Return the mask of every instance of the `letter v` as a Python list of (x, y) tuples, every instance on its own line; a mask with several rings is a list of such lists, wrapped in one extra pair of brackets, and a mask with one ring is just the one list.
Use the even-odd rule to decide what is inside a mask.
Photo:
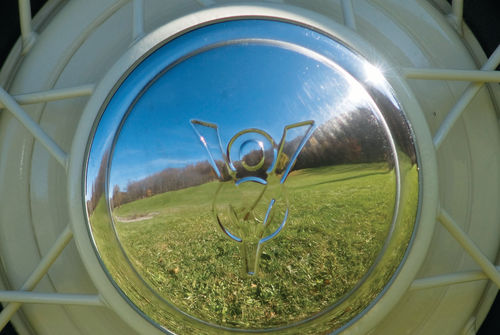
[(314, 120), (309, 120), (285, 126), (282, 137), (280, 142), (276, 161), (273, 167), (274, 172), (282, 175), (280, 182), (283, 184), (288, 176), (299, 154), (312, 134), (314, 129)]
[(223, 161), (227, 166), (227, 158), (224, 153), (217, 125), (215, 124), (198, 120), (190, 120), (191, 124), (194, 130), (202, 144), (206, 149), (209, 156), (209, 162), (212, 167), (220, 180), (222, 180), (223, 176), (219, 166), (217, 165), (217, 161)]

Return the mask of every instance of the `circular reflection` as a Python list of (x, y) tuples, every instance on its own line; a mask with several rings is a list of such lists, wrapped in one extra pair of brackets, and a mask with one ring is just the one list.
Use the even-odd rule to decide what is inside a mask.
[(132, 70), (104, 107), (89, 153), (86, 196), (90, 230), (99, 256), (115, 285), (142, 314), (163, 329), (179, 333), (218, 333), (222, 331), (260, 331), (325, 333), (340, 329), (360, 315), (379, 297), (397, 272), (411, 239), (418, 207), (418, 173), (415, 150), (409, 125), (383, 77), (375, 83), (368, 81), (367, 62), (339, 42), (307, 28), (288, 23), (263, 20), (243, 20), (214, 24), (186, 33), (153, 52)]
[(239, 132), (232, 137), (227, 146), (227, 154), (230, 166), (236, 173), (247, 174), (246, 172), (256, 171), (262, 168), (267, 169), (271, 169), (275, 162), (275, 144), (270, 135), (263, 131), (254, 129), (248, 129)]
[(262, 142), (257, 140), (247, 140), (240, 145), (239, 153), (242, 164), (247, 170), (256, 170), (260, 168), (264, 163), (264, 146)]

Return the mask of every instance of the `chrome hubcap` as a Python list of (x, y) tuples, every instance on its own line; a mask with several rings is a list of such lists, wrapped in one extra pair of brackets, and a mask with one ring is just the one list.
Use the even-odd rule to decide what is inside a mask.
[(85, 168), (85, 197), (89, 230), (103, 268), (124, 298), (159, 328), (174, 331), (285, 331), (325, 332), (341, 329), (363, 314), (381, 296), (401, 266), (414, 232), (419, 203), (419, 176), (414, 136), (405, 114), (381, 72), (337, 38), (298, 24), (264, 19), (226, 21), (194, 29), (155, 46), (123, 76), (102, 107), (89, 143)]

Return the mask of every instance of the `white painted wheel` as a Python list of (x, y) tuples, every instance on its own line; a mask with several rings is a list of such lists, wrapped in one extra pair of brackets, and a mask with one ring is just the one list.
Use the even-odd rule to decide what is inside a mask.
[(196, 27), (229, 19), (263, 17), (298, 23), (325, 32), (346, 43), (380, 69), (390, 84), (414, 131), (421, 162), (419, 214), (411, 245), (397, 273), (378, 298), (366, 310), (339, 329), (347, 334), (473, 334), (485, 318), (500, 284), (500, 273), (495, 266), (500, 246), (500, 208), (496, 205), (500, 195), (500, 135), (497, 118), (500, 90), (498, 85), (484, 85), (489, 82), (500, 82), (500, 74), (494, 71), (500, 61), (500, 48), (487, 59), (470, 31), (461, 19), (461, 1), (454, 1), (453, 8), (443, 1), (348, 1), (271, 1), (239, 4), (235, 1), (170, 1), (150, 0), (116, 1), (112, 0), (66, 1), (50, 0), (31, 22), (28, 1), (20, 1), (22, 37), (12, 50), (0, 73), (0, 193), (0, 244), (1, 266), (0, 297), (5, 309), (0, 313), (0, 329), (11, 319), (19, 334), (149, 334), (162, 332), (128, 304), (108, 278), (94, 251), (84, 212), (83, 174), (89, 138), (98, 119), (98, 112), (124, 74), (161, 43)]

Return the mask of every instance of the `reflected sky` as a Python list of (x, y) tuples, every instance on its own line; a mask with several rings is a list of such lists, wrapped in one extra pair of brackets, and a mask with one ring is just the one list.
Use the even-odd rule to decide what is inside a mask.
[[(350, 110), (366, 103), (367, 95), (356, 83), (349, 82), (339, 70), (307, 54), (277, 46), (251, 41), (245, 41), (240, 43), (219, 46), (197, 54), (168, 69), (146, 88), (134, 105), (122, 127), (115, 146), (110, 177), (110, 185), (119, 185), (123, 191), (129, 181), (138, 180), (167, 168), (180, 168), (208, 159), (190, 124), (190, 119), (197, 119), (217, 124), (224, 147), (233, 135), (244, 129), (255, 128), (264, 130), (279, 142), (285, 126), (312, 118), (318, 125), (348, 111), (345, 97), (349, 97)], [(360, 95), (359, 99), (352, 99), (353, 92)]]
[[(194, 133), (188, 124), (191, 118), (218, 124), (224, 146), (236, 132), (252, 127), (259, 127), (276, 139), (280, 139), (284, 125), (313, 118), (317, 127), (324, 121), (370, 104), (372, 109), (374, 105), (365, 90), (344, 69), (363, 79), (364, 70), (350, 65), (348, 60), (360, 58), (330, 38), (311, 30), (288, 23), (257, 20), (246, 20), (220, 23), (194, 30), (171, 41), (151, 54), (137, 65), (120, 86), (108, 103), (94, 135), (87, 165), (86, 200), (94, 193), (94, 185), (106, 169), (102, 164), (111, 150), (113, 141), (117, 141), (112, 163), (114, 169), (109, 186), (119, 185), (123, 191), (129, 181), (135, 181), (170, 167), (179, 168), (202, 160), (203, 150), (196, 148)], [(115, 135), (120, 123), (123, 128), (117, 139)], [(343, 67), (335, 65), (336, 59)]]

